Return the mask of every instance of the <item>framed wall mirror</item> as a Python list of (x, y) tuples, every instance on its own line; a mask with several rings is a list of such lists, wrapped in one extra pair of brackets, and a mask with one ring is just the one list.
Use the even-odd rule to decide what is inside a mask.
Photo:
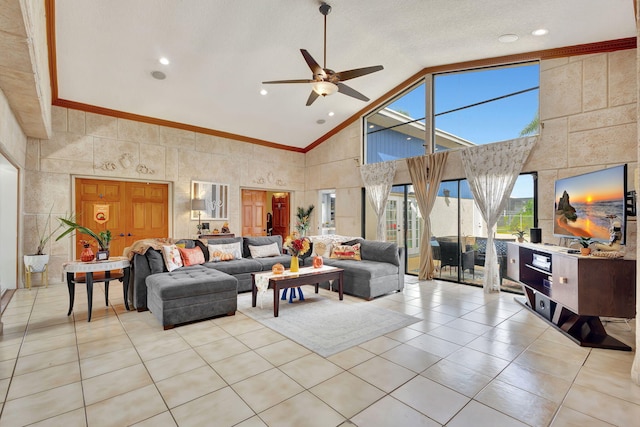
[(229, 188), (228, 184), (224, 184), (200, 181), (192, 181), (191, 186), (191, 193), (192, 207), (194, 204), (194, 200), (204, 200), (204, 210), (200, 211), (191, 209), (191, 219), (199, 219), (199, 212), (201, 220), (228, 220), (228, 194)]

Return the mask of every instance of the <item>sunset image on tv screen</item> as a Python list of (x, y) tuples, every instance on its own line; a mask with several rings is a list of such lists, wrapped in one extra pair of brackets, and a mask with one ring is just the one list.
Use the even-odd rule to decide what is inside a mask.
[(576, 176), (557, 180), (555, 186), (554, 234), (559, 236), (582, 237), (590, 237), (596, 240), (609, 241), (611, 223), (617, 220), (622, 226), (624, 222), (625, 204), (625, 186), (626, 170), (625, 165)]

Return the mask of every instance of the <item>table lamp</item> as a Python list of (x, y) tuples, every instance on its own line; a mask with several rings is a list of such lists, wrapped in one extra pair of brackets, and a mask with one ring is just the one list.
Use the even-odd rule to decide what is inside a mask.
[(200, 234), (201, 230), (201, 212), (206, 209), (206, 205), (205, 200), (201, 199), (192, 199), (191, 202), (191, 207), (192, 211), (197, 209), (198, 213), (198, 234)]

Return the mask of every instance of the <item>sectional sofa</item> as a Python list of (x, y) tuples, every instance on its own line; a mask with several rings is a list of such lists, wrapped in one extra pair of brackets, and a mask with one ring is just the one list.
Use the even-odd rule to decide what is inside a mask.
[[(282, 236), (261, 236), (259, 237), (241, 237), (213, 239), (206, 241), (191, 239), (183, 239), (175, 242), (185, 244), (186, 248), (200, 247), (204, 255), (205, 263), (181, 268), (174, 271), (178, 274), (185, 271), (203, 271), (212, 270), (232, 276), (237, 279), (237, 292), (246, 292), (251, 290), (251, 273), (270, 270), (278, 262), (288, 268), (290, 263), (290, 256), (282, 253)], [(169, 274), (160, 249), (148, 248), (143, 254), (137, 253), (132, 254), (130, 288), (130, 304), (139, 311), (147, 310), (147, 277), (157, 274)], [(229, 261), (210, 262), (211, 257), (207, 245), (220, 245), (238, 243), (242, 244), (242, 258)], [(268, 245), (277, 243), (280, 255), (272, 257), (255, 259), (251, 257), (249, 245), (257, 246)]]
[[(179, 324), (225, 314), (233, 315), (237, 308), (237, 293), (250, 291), (252, 286), (252, 273), (270, 270), (278, 262), (289, 268), (291, 256), (283, 253), (281, 236), (216, 238), (206, 241), (187, 239), (176, 241), (187, 249), (201, 248), (205, 262), (168, 271), (159, 247), (145, 247), (144, 251), (133, 252), (125, 251), (131, 259), (130, 292), (130, 304), (139, 311), (150, 310), (167, 329)], [(324, 256), (324, 264), (344, 268), (343, 287), (345, 293), (370, 300), (375, 297), (394, 291), (401, 291), (404, 286), (404, 251), (395, 244), (358, 239), (347, 243), (360, 244), (362, 261), (334, 259)], [(225, 261), (211, 261), (210, 245), (239, 244), (242, 248), (242, 258)], [(277, 251), (272, 257), (252, 257), (252, 252), (257, 247), (273, 246), (277, 244)], [(312, 249), (303, 256), (303, 264), (310, 265), (312, 261)]]
[[(360, 244), (360, 260), (344, 259), (336, 259), (328, 257), (330, 250), (322, 254), (324, 264), (344, 269), (343, 280), (343, 289), (345, 293), (369, 300), (388, 293), (402, 291), (404, 287), (404, 276), (405, 272), (404, 249), (391, 242), (382, 242), (358, 238), (342, 243), (350, 245)], [(312, 238), (312, 244), (311, 255), (315, 254), (314, 246), (317, 246), (322, 237)], [(313, 256), (309, 256), (304, 261), (305, 265), (311, 265), (313, 261)]]

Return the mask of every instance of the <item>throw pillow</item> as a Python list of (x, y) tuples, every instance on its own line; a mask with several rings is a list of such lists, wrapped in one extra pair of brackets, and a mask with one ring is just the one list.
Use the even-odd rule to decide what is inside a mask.
[(165, 263), (168, 271), (170, 272), (178, 268), (183, 266), (182, 260), (180, 254), (180, 252), (176, 245), (166, 245), (162, 247), (162, 252)]
[(355, 260), (361, 260), (360, 247), (360, 243), (353, 245), (337, 245), (333, 247), (330, 258), (338, 259)]
[(263, 245), (257, 246), (249, 245), (249, 248), (252, 258), (262, 258), (276, 256), (280, 255), (278, 246), (275, 242), (268, 245)]
[(161, 273), (166, 271), (166, 264), (162, 255), (162, 251), (158, 251), (150, 248), (146, 251), (145, 255), (148, 261), (151, 273), (152, 274)]
[(224, 260), (228, 260), (228, 256), (222, 256), (223, 254), (225, 255), (229, 254), (233, 257), (231, 259), (242, 259), (242, 242), (234, 242), (236, 243), (216, 244), (209, 244), (208, 249), (210, 256), (210, 261), (213, 262), (221, 261), (225, 258)]
[(313, 243), (313, 256), (330, 257), (332, 244), (331, 241), (325, 240), (315, 240)]
[(205, 261), (204, 255), (200, 248), (194, 248), (188, 249), (177, 246), (180, 253), (184, 266), (203, 264)]

